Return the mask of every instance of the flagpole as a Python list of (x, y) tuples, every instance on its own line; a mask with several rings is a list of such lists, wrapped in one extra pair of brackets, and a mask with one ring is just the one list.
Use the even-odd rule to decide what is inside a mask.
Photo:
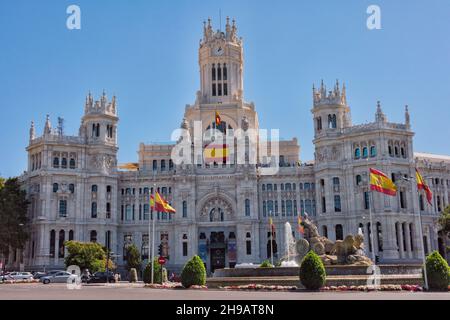
[[(273, 220), (268, 220), (271, 221), (270, 227), (271, 235), (271, 243), (270, 241), (271, 249), (271, 262), (272, 266), (274, 266), (273, 251), (273, 242), (274, 238), (273, 227)], [(270, 211), (270, 215), (269, 219), (271, 219), (272, 215), (272, 211)]]
[(372, 256), (373, 264), (376, 265), (375, 250), (374, 242), (373, 223), (372, 213), (373, 195), (369, 185), (369, 211), (370, 229), (370, 239), (372, 250)]
[[(152, 239), (151, 258), (151, 282), (153, 285), (154, 281), (154, 252), (155, 232), (155, 218), (153, 214), (153, 209), (152, 212)], [(155, 194), (156, 190), (156, 185), (154, 182), (153, 187), (153, 194)], [(156, 209), (156, 201), (154, 200), (155, 205), (154, 206), (155, 211)], [(149, 232), (150, 230), (150, 220), (149, 222)]]
[[(419, 234), (422, 252), (422, 256), (424, 272), (424, 279), (425, 289), (429, 290), (428, 289), (428, 282), (426, 264), (425, 246), (424, 242), (423, 233), (423, 229), (421, 216), (420, 201), (419, 199), (419, 207), (418, 213), (419, 221)], [(418, 187), (417, 189), (418, 196), (420, 200), (420, 197), (420, 191)], [(416, 168), (416, 178), (418, 172)], [(423, 176), (422, 179), (422, 183), (426, 183), (423, 180)], [(417, 186), (417, 178), (416, 180), (416, 188)]]

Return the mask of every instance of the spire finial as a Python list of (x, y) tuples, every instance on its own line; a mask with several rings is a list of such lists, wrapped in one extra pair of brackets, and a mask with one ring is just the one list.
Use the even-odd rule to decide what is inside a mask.
[(405, 124), (408, 129), (410, 128), (410, 118), (409, 109), (408, 105), (405, 105)]
[(44, 135), (50, 135), (51, 133), (51, 128), (50, 117), (47, 113), (46, 118), (46, 120), (44, 130)]
[(34, 121), (31, 121), (30, 134), (30, 141), (34, 140), (35, 138), (35, 130)]

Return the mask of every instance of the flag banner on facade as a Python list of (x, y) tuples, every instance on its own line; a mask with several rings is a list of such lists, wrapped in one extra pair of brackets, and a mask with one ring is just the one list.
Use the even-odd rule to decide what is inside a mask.
[(391, 179), (390, 179), (382, 172), (372, 168), (370, 168), (370, 186), (371, 190), (386, 194), (386, 195), (395, 196), (397, 192), (397, 188), (396, 186)]
[(116, 167), (121, 170), (134, 171), (138, 171), (139, 169), (139, 164), (137, 163), (123, 163), (125, 164), (120, 164)]
[(419, 190), (424, 190), (426, 195), (427, 200), (430, 205), (432, 205), (432, 192), (431, 190), (424, 180), (422, 176), (416, 168), (416, 176), (417, 186)]
[(171, 213), (176, 213), (176, 210), (172, 207), (170, 205), (159, 193), (160, 192), (156, 192), (155, 197), (155, 205), (156, 211), (160, 212)]
[(215, 115), (215, 119), (216, 127), (218, 127), (221, 123), (221, 118), (218, 112), (216, 110)]
[(302, 224), (302, 220), (301, 216), (302, 215), (298, 216), (298, 230), (300, 234), (304, 235), (304, 228)]
[(221, 163), (225, 163), (228, 161), (229, 157), (229, 152), (228, 145), (226, 144), (210, 144), (205, 146), (204, 151), (204, 159), (205, 163), (214, 163), (212, 162)]

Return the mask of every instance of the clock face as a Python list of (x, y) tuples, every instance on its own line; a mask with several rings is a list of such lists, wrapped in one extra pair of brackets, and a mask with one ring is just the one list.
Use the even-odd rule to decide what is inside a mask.
[(224, 52), (224, 50), (222, 46), (219, 46), (215, 47), (213, 51), (215, 55), (222, 55)]

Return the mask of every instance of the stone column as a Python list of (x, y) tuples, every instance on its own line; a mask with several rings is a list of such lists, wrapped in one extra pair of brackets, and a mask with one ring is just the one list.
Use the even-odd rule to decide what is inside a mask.
[(403, 238), (402, 225), (399, 221), (397, 224), (396, 222), (396, 229), (398, 236), (398, 241), (399, 257), (400, 259), (404, 259), (404, 255)]
[(386, 259), (397, 259), (399, 258), (399, 254), (396, 247), (395, 229), (395, 225), (391, 218), (384, 218), (385, 222), (384, 227), (382, 223), (382, 225), (381, 234), (382, 232), (383, 240), (383, 258)]
[(406, 244), (407, 258), (411, 259), (412, 258), (411, 245), (411, 241), (410, 230), (409, 223), (407, 222), (405, 222), (405, 234)]

